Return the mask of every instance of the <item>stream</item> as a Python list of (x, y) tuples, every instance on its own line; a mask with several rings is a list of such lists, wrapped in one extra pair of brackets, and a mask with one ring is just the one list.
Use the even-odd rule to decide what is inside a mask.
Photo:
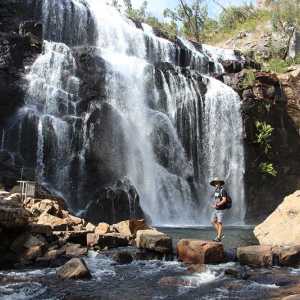
[[(171, 261), (163, 260), (136, 260), (132, 263), (127, 265), (118, 265), (112, 260), (111, 255), (119, 250), (136, 251), (132, 247), (103, 251), (100, 254), (91, 250), (85, 260), (92, 274), (92, 280), (84, 280), (64, 281), (56, 277), (55, 269), (34, 269), (7, 271), (0, 271), (0, 299), (6, 300), (21, 299), (38, 299), (42, 300), (67, 299), (102, 299), (109, 300), (122, 299), (126, 300), (141, 299), (253, 299), (280, 299), (279, 295), (289, 286), (298, 282), (300, 273), (300, 269), (274, 267), (270, 268), (252, 269), (248, 267), (241, 268), (238, 263), (233, 262), (196, 268), (196, 272), (191, 272), (186, 266), (175, 259)], [(239, 246), (256, 242), (251, 227), (226, 227), (224, 245), (226, 250)], [(172, 237), (174, 245), (179, 238), (194, 238), (205, 239), (214, 237), (214, 233), (211, 228), (159, 228)], [(233, 277), (224, 273), (228, 270), (242, 270), (247, 276), (243, 275), (244, 279)]]

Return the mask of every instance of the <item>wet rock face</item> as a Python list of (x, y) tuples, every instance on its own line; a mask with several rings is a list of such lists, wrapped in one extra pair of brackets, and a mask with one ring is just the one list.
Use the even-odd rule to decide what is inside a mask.
[[(242, 99), (242, 110), (244, 123), (245, 139), (246, 165), (245, 181), (247, 206), (246, 219), (247, 223), (255, 223), (261, 221), (271, 213), (282, 200), (284, 196), (295, 191), (299, 185), (300, 179), (300, 137), (297, 129), (296, 114), (290, 115), (293, 100), (287, 96), (286, 92), (289, 88), (283, 88), (282, 82), (276, 74), (253, 71), (253, 77), (250, 81), (245, 79), (249, 74), (247, 70), (242, 70), (241, 72), (233, 74), (226, 74), (224, 77), (224, 82), (232, 87), (238, 92)], [(270, 142), (271, 148), (267, 156), (256, 140), (257, 129), (255, 125), (257, 121), (264, 122), (271, 125), (274, 129), (271, 136)], [(271, 162), (278, 173), (276, 177), (264, 174), (260, 171), (259, 166), (263, 162)]]
[(96, 197), (97, 200), (91, 203), (86, 212), (86, 215), (89, 220), (96, 222), (100, 220), (107, 222), (116, 222), (130, 218), (142, 218), (144, 214), (141, 208), (140, 203), (139, 196), (134, 186), (130, 182), (127, 178), (122, 180), (118, 180), (115, 184), (106, 186), (105, 188), (98, 190)]
[[(4, 126), (14, 127), (13, 121), (10, 118), (16, 110), (24, 104), (24, 99), (27, 83), (24, 78), (26, 66), (31, 65), (42, 49), (42, 26), (39, 19), (41, 1), (15, 1), (9, 0), (0, 2), (0, 95), (0, 131), (2, 136), (4, 133)], [(33, 136), (35, 132), (32, 127), (32, 123), (29, 124), (25, 122), (24, 133), (22, 140), (16, 140), (16, 135), (12, 134), (11, 141), (6, 142), (10, 145), (23, 144), (20, 148), (20, 153), (0, 151), (0, 180), (7, 188), (11, 188), (14, 184), (17, 178), (20, 178), (20, 171), (23, 167), (24, 173), (24, 177), (33, 178), (34, 174), (33, 165), (25, 164), (24, 159), (28, 159), (28, 161), (35, 161), (34, 153), (33, 149), (35, 149)]]
[(0, 127), (3, 119), (8, 117), (12, 113), (23, 103), (24, 97), (24, 82), (22, 78), (24, 71), (24, 66), (32, 62), (41, 49), (42, 28), (38, 18), (39, 4), (40, 1), (16, 1), (8, 0), (0, 3), (0, 63), (0, 92), (1, 96), (0, 105)]

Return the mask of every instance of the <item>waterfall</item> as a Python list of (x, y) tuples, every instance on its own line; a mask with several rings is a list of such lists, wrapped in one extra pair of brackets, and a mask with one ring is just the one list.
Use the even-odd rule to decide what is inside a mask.
[[(239, 223), (243, 222), (245, 212), (244, 189), (244, 182), (243, 180), (245, 169), (243, 142), (243, 127), (241, 113), (241, 104), (239, 96), (232, 89), (216, 79), (210, 78), (204, 106), (202, 142), (204, 147), (203, 156), (203, 162), (202, 166), (205, 171), (203, 175), (205, 182), (205, 186), (208, 187), (210, 179), (217, 176), (224, 179), (229, 192), (232, 198), (235, 202), (230, 211), (230, 219), (231, 223)], [(206, 190), (206, 196), (209, 197), (210, 192)]]
[[(71, 149), (72, 141), (76, 133), (72, 132), (73, 127), (69, 124), (76, 121), (76, 101), (78, 101), (78, 96), (79, 82), (75, 75), (76, 71), (76, 64), (70, 48), (62, 43), (58, 43), (45, 41), (43, 47), (43, 53), (36, 60), (32, 66), (30, 72), (27, 76), (29, 83), (26, 98), (26, 105), (31, 108), (38, 117), (37, 134), (37, 165), (36, 167), (37, 179), (40, 183), (46, 184), (56, 191), (60, 193), (68, 200), (70, 192), (70, 165), (72, 160), (77, 154)], [(67, 115), (68, 119), (64, 119)]]
[[(242, 134), (242, 123), (239, 97), (231, 88), (211, 77), (213, 73), (223, 73), (222, 60), (235, 59), (234, 53), (203, 45), (196, 45), (181, 38), (173, 42), (158, 36), (148, 24), (138, 26), (115, 9), (98, 0), (43, 0), (44, 43), (43, 51), (32, 65), (27, 78), (29, 84), (25, 100), (26, 109), (22, 108), (21, 126), (28, 117), (36, 128), (36, 172), (38, 180), (63, 196), (74, 211), (84, 213), (93, 207), (93, 203), (98, 202), (99, 192), (106, 193), (107, 186), (125, 178), (137, 189), (141, 208), (154, 224), (167, 225), (193, 225), (206, 224), (209, 220), (209, 198), (212, 191), (209, 186), (209, 180), (216, 176), (223, 176), (234, 202), (230, 215), (230, 223), (241, 223), (245, 212), (243, 179), (244, 161)], [(92, 70), (99, 73), (94, 88), (101, 91), (101, 96), (95, 92), (89, 100), (85, 98), (85, 76), (89, 78), (90, 69), (85, 70), (84, 76), (79, 70), (81, 61), (92, 57), (99, 65)], [(136, 196), (127, 199), (130, 217), (135, 208)], [(117, 202), (109, 197), (113, 218), (117, 218)]]
[(38, 132), (37, 151), (37, 159), (36, 176), (38, 180), (42, 183), (44, 182), (44, 172), (45, 168), (44, 163), (44, 144), (43, 129), (43, 125), (42, 120), (40, 117), (38, 124)]
[(77, 45), (90, 43), (95, 39), (94, 32), (93, 21), (90, 16), (89, 11), (86, 6), (86, 2), (83, 0), (43, 0), (42, 9), (43, 14), (42, 17), (44, 28), (44, 38), (47, 40), (57, 42), (63, 42), (70, 45)]
[[(107, 77), (107, 86), (108, 102), (119, 111), (122, 117), (122, 127), (127, 143), (126, 163), (127, 175), (137, 188), (141, 198), (141, 206), (155, 224), (180, 222), (184, 224), (195, 220), (190, 187), (185, 179), (173, 174), (157, 163), (150, 137), (155, 125), (153, 116), (161, 113), (150, 110), (147, 103), (145, 86), (148, 78), (152, 78), (148, 73), (153, 71), (147, 60), (147, 51), (145, 41), (150, 35), (148, 31), (145, 38), (144, 32), (136, 28), (132, 22), (126, 19), (113, 9), (95, 1), (89, 1), (91, 8), (95, 15), (95, 19), (98, 25), (98, 41), (99, 53), (106, 61), (111, 75)], [(164, 60), (168, 60), (168, 51), (164, 51), (170, 42), (157, 40), (153, 35), (154, 45), (160, 50), (159, 57)], [(110, 11), (109, 18), (106, 10)], [(114, 41), (117, 36), (118, 41)], [(175, 130), (172, 135), (176, 135)], [(175, 139), (179, 144), (179, 139)]]
[(162, 61), (164, 62), (175, 63), (176, 59), (176, 47), (174, 44), (167, 40), (156, 36), (153, 31), (152, 27), (147, 24), (143, 23), (142, 22), (142, 27), (145, 34), (147, 53), (148, 58), (153, 62), (157, 62)]

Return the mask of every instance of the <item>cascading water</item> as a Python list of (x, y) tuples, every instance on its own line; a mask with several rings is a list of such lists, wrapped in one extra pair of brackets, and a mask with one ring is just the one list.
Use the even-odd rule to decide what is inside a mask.
[(76, 119), (75, 112), (75, 105), (78, 98), (78, 92), (79, 84), (78, 80), (75, 76), (76, 68), (75, 62), (70, 49), (64, 44), (44, 41), (43, 52), (33, 64), (27, 78), (30, 84), (26, 96), (26, 103), (28, 107), (32, 107), (33, 110), (38, 117), (37, 134), (38, 132), (37, 151), (37, 160), (36, 173), (38, 180), (42, 183), (51, 184), (51, 188), (63, 194), (68, 199), (70, 189), (69, 182), (70, 163), (73, 153), (71, 147), (71, 142), (72, 132), (72, 128), (68, 122), (64, 117), (72, 118)]
[[(150, 136), (154, 126), (151, 120), (157, 119), (152, 115), (163, 114), (148, 108), (146, 94), (146, 83), (149, 72), (153, 72), (152, 68), (146, 60), (147, 55), (144, 32), (136, 28), (132, 22), (124, 18), (113, 9), (107, 14), (108, 7), (98, 2), (89, 1), (98, 26), (98, 46), (100, 50), (100, 54), (105, 60), (112, 75), (107, 80), (108, 102), (121, 113), (123, 119), (122, 126), (127, 142), (127, 172), (128, 176), (137, 188), (141, 196), (141, 206), (151, 218), (154, 223), (174, 223), (174, 221), (184, 223), (194, 221), (191, 190), (187, 181), (183, 178), (171, 173), (156, 162)], [(154, 34), (151, 38), (160, 51), (159, 55), (163, 59), (169, 60), (168, 54), (164, 49), (171, 48), (171, 43), (164, 40), (161, 46), (159, 40), (155, 40)], [(147, 31), (146, 41), (149, 36)], [(173, 131), (173, 137), (177, 132)], [(119, 42), (115, 41), (116, 36)], [(174, 141), (179, 142), (175, 137)]]
[[(125, 175), (138, 191), (142, 208), (155, 224), (184, 225), (206, 224), (208, 220), (209, 195), (208, 182), (213, 176), (223, 176), (228, 184), (228, 189), (234, 200), (230, 222), (242, 222), (244, 210), (244, 193), (243, 182), (244, 160), (242, 137), (242, 125), (239, 98), (231, 89), (215, 79), (209, 77), (209, 73), (223, 73), (220, 54), (207, 46), (199, 47), (181, 38), (175, 43), (156, 36), (151, 27), (145, 24), (139, 28), (113, 8), (97, 0), (43, 0), (44, 37), (51, 41), (45, 41), (43, 53), (35, 61), (27, 78), (29, 83), (26, 99), (26, 107), (19, 113), (20, 119), (32, 119), (36, 129), (36, 173), (39, 181), (60, 192), (68, 201), (69, 206), (77, 211), (87, 209), (97, 198), (93, 195), (87, 198), (80, 195), (88, 195), (94, 186), (83, 182), (89, 178), (95, 186), (100, 182), (106, 189), (106, 177), (116, 180)], [(74, 53), (85, 46), (90, 49), (79, 59), (87, 60), (91, 52), (97, 62), (104, 61), (104, 65), (95, 71), (105, 73), (97, 83), (104, 86), (101, 97), (92, 94), (92, 100), (84, 101)], [(137, 199), (128, 197), (130, 216), (135, 207), (132, 202)], [(112, 209), (117, 209), (113, 200)], [(100, 175), (94, 176), (95, 169)]]
[[(217, 175), (225, 180), (227, 184), (228, 190), (232, 198), (235, 202), (230, 211), (230, 219), (232, 223), (239, 223), (243, 222), (245, 212), (244, 193), (244, 152), (242, 140), (243, 134), (243, 127), (240, 109), (240, 98), (233, 90), (216, 79), (209, 78), (208, 90), (205, 96), (204, 112), (202, 121), (203, 125), (202, 139), (203, 149), (202, 167), (205, 172), (203, 176), (206, 188), (209, 184), (210, 179)], [(205, 194), (208, 199), (210, 192), (208, 189)]]

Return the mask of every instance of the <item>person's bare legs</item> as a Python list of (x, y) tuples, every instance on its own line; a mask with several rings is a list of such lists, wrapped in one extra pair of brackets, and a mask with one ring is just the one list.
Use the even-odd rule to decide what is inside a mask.
[(217, 219), (215, 219), (212, 221), (212, 225), (214, 226), (217, 236), (218, 235), (218, 231), (219, 229)]
[(220, 240), (223, 232), (223, 227), (222, 223), (218, 222), (216, 222), (217, 232), (217, 236)]

